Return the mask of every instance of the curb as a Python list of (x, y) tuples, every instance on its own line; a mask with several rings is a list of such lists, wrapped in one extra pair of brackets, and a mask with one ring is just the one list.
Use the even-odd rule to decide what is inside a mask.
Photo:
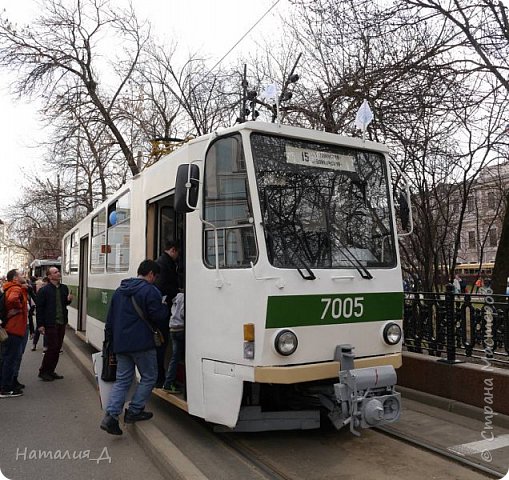
[(495, 412), (494, 413), (488, 412), (485, 414), (484, 409), (454, 400), (442, 397), (398, 385), (396, 387), (403, 397), (412, 400), (453, 413), (469, 418), (484, 422), (486, 419), (486, 415), (493, 415), (492, 419), (490, 420), (493, 424), (509, 430), (509, 416)]
[[(125, 429), (131, 433), (133, 437), (160, 471), (164, 478), (183, 480), (209, 480), (176, 445), (160, 430), (153, 423), (147, 422), (143, 422), (130, 425)], [(65, 336), (64, 339), (64, 344), (69, 356), (95, 388), (98, 389), (92, 367), (92, 359), (73, 345), (72, 341)], [(65, 332), (75, 334), (72, 329)]]

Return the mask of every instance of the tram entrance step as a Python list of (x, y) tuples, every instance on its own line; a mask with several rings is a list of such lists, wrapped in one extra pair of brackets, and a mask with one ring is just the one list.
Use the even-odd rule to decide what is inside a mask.
[(278, 430), (299, 430), (316, 429), (320, 427), (320, 410), (286, 411), (262, 412), (260, 406), (251, 406), (249, 407), (242, 407), (237, 424), (233, 429), (219, 425), (214, 426), (214, 431), (219, 432), (252, 432)]

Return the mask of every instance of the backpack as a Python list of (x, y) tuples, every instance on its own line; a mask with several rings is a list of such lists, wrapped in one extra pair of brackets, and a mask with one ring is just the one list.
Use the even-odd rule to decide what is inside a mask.
[(1, 320), (3, 326), (5, 326), (7, 322), (7, 313), (5, 305), (5, 293), (4, 291), (0, 291), (0, 322)]

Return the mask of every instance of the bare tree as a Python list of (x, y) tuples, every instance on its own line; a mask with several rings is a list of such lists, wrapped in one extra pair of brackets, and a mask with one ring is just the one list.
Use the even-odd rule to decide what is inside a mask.
[[(466, 0), (457, 0), (446, 4), (432, 0), (401, 0), (395, 8), (408, 8), (420, 18), (442, 22), (454, 28), (457, 33), (455, 41), (451, 46), (465, 57), (466, 69), (471, 72), (487, 72), (495, 79), (493, 90), (504, 89), (506, 93), (509, 92), (508, 72), (509, 68), (509, 24), (507, 8), (502, 1), (494, 0), (482, 0), (478, 2), (470, 2)], [(500, 241), (495, 262), (492, 285), (495, 293), (505, 293), (507, 280), (509, 276), (509, 210), (506, 210), (503, 223)]]
[[(51, 0), (40, 3), (41, 14), (31, 26), (21, 27), (10, 22), (3, 13), (0, 19), (0, 67), (19, 72), (13, 88), (18, 95), (32, 95), (40, 93), (46, 102), (52, 101), (56, 96), (73, 98), (74, 85), (79, 84), (88, 101), (92, 104), (116, 141), (133, 175), (139, 172), (132, 151), (114, 118), (113, 109), (140, 58), (149, 34), (148, 27), (139, 23), (132, 8), (125, 10), (110, 6), (109, 0), (75, 0), (71, 2), (60, 0)], [(102, 54), (117, 41), (119, 50), (125, 53), (123, 58), (111, 59), (111, 64), (121, 65), (122, 68), (112, 68), (106, 73), (108, 65), (104, 65)], [(106, 37), (110, 43), (104, 44)]]
[(136, 79), (144, 93), (145, 103), (149, 110), (156, 114), (149, 123), (153, 137), (170, 137), (174, 134), (181, 137), (192, 135), (202, 135), (223, 127), (231, 125), (234, 117), (233, 105), (237, 102), (239, 87), (233, 83), (233, 75), (216, 66), (213, 72), (207, 68), (206, 60), (193, 53), (181, 67), (174, 59), (175, 50), (160, 46), (153, 42), (150, 47), (147, 59), (138, 69)]
[(11, 233), (17, 246), (26, 250), (35, 258), (47, 255), (58, 257), (62, 246), (60, 246), (62, 236), (76, 221), (71, 208), (73, 199), (72, 184), (62, 182), (58, 174), (54, 179), (48, 178), (44, 180), (34, 179), (30, 186), (23, 188), (23, 194), (16, 204), (11, 206), (8, 211), (10, 222)]

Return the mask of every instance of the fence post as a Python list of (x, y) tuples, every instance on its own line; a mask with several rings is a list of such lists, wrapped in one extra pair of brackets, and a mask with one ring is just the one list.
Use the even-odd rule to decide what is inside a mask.
[(446, 344), (447, 358), (438, 360), (439, 362), (449, 364), (464, 363), (456, 359), (455, 332), (455, 307), (454, 300), (455, 302), (454, 286), (450, 283), (446, 285), (445, 301), (445, 305), (446, 335)]

